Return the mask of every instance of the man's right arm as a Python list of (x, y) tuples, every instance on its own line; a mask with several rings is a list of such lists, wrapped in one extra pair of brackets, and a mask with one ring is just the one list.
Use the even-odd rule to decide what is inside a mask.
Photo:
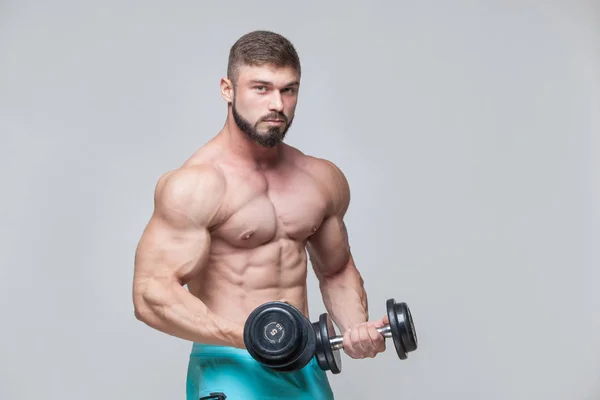
[(136, 318), (150, 326), (167, 334), (191, 341), (239, 347), (243, 347), (243, 327), (211, 312), (203, 303), (183, 286), (205, 266), (208, 258), (211, 240), (209, 229), (217, 217), (218, 211), (225, 194), (225, 181), (221, 173), (210, 166), (195, 166), (180, 169), (162, 177), (156, 186), (154, 212), (142, 235), (136, 251), (133, 286), (133, 300)]

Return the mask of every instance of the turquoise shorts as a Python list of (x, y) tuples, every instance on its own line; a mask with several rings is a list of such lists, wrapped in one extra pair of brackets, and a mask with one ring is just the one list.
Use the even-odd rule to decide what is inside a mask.
[(225, 399), (230, 400), (278, 400), (282, 399), (311, 400), (329, 400), (334, 398), (326, 373), (318, 365), (315, 357), (302, 369), (292, 372), (278, 372), (263, 366), (254, 359), (246, 350), (237, 348), (194, 343), (189, 361), (186, 386), (187, 400), (198, 400), (203, 397), (213, 400)]

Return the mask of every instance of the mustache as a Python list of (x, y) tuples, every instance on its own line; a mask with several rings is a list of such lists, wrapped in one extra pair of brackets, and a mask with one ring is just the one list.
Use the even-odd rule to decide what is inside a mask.
[(288, 118), (282, 113), (273, 113), (271, 114), (270, 114), (261, 118), (261, 121), (276, 119), (278, 119), (282, 120), (287, 123), (288, 122)]

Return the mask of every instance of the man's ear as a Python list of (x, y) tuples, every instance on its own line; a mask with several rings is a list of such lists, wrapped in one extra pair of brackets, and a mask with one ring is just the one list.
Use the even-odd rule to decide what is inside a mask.
[(230, 79), (224, 77), (223, 79), (222, 77), (220, 84), (221, 94), (223, 98), (227, 103), (231, 103), (233, 102), (234, 92), (233, 85)]

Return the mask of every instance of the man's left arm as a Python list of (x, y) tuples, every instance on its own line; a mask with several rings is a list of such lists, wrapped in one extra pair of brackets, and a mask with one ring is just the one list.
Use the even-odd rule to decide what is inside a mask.
[(348, 239), (343, 217), (339, 215), (332, 215), (325, 220), (318, 231), (309, 240), (308, 249), (309, 257), (319, 283), (325, 307), (338, 327), (343, 331), (368, 320), (368, 302), (363, 279), (354, 262), (349, 246)]
[(327, 215), (320, 227), (309, 239), (307, 246), (309, 257), (319, 283), (325, 307), (327, 311), (344, 336), (344, 351), (354, 358), (374, 357), (376, 353), (385, 350), (385, 340), (375, 329), (388, 322), (382, 319), (369, 323), (368, 301), (363, 279), (355, 264), (350, 248), (348, 233), (345, 225), (344, 218), (350, 202), (350, 192), (348, 183), (342, 172), (334, 165), (327, 161), (323, 161), (327, 167), (326, 172), (321, 175), (330, 196), (330, 202)]

